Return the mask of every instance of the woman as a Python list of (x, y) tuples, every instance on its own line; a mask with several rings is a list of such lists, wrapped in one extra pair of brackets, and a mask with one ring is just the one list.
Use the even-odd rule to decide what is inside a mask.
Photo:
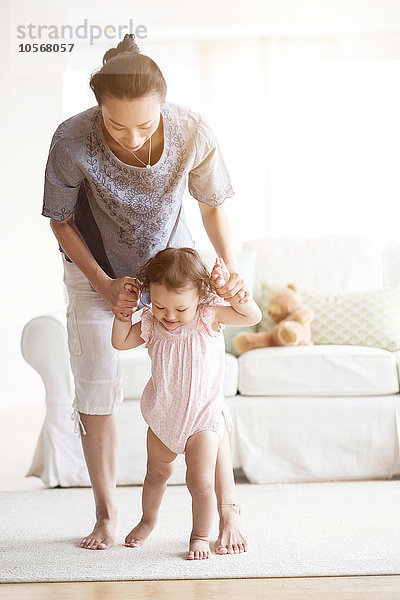
[[(92, 533), (81, 541), (81, 548), (106, 549), (111, 547), (115, 539), (116, 519), (115, 495), (117, 443), (114, 415), (123, 399), (118, 354), (111, 346), (111, 329), (114, 316), (121, 321), (129, 320), (138, 306), (135, 275), (148, 259), (166, 247), (195, 246), (183, 215), (182, 198), (187, 181), (190, 194), (199, 202), (203, 223), (217, 254), (225, 260), (231, 275), (221, 294), (228, 299), (241, 290), (246, 293), (243, 282), (237, 275), (229, 226), (220, 204), (233, 193), (229, 177), (213, 133), (200, 115), (178, 105), (166, 102), (166, 83), (158, 66), (148, 57), (140, 54), (132, 34), (127, 34), (121, 43), (106, 52), (102, 68), (89, 79), (98, 104), (60, 124), (53, 136), (46, 168), (43, 210), (59, 243), (64, 267), (64, 279), (68, 292), (67, 327), (71, 366), (75, 382), (74, 417), (78, 436), (80, 427), (83, 449), (96, 503), (96, 522)], [(229, 442), (226, 436), (218, 451), (215, 488), (220, 515), (220, 532), (214, 548), (220, 554), (244, 552), (246, 541), (241, 531), (240, 518), (234, 487)]]

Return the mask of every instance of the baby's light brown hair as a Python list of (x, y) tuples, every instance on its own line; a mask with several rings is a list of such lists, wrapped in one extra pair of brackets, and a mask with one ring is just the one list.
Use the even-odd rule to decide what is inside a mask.
[(150, 283), (158, 283), (163, 285), (170, 290), (181, 290), (187, 287), (192, 287), (196, 289), (201, 300), (209, 300), (212, 296), (215, 290), (210, 273), (197, 251), (192, 248), (186, 247), (180, 248), (167, 248), (159, 252), (146, 263), (141, 269), (137, 275), (142, 284), (141, 292), (150, 292)]

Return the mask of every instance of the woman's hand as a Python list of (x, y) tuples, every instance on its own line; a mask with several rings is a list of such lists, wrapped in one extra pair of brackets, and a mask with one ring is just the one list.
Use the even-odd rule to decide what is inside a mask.
[(211, 277), (214, 283), (218, 295), (226, 300), (230, 302), (234, 298), (239, 300), (240, 303), (244, 303), (248, 302), (249, 293), (244, 281), (236, 272), (231, 272), (226, 265), (222, 258), (217, 258), (211, 274)]
[(138, 302), (138, 297), (140, 289), (140, 284), (137, 279), (126, 276), (122, 278), (114, 279), (109, 278), (103, 282), (97, 291), (110, 307), (113, 313), (118, 320), (125, 322), (130, 321), (133, 313), (136, 309)]

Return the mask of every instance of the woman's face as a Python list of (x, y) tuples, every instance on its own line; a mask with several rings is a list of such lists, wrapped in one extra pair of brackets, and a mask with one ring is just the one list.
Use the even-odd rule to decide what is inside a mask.
[(150, 283), (150, 294), (152, 305), (152, 310), (156, 319), (160, 321), (167, 330), (173, 330), (184, 324), (189, 322), (195, 317), (198, 304), (200, 300), (197, 290), (191, 286), (178, 291), (172, 291), (162, 284), (158, 283)]
[(137, 152), (157, 129), (160, 122), (160, 113), (162, 106), (158, 94), (154, 94), (131, 100), (124, 100), (109, 96), (105, 97), (101, 106), (103, 121), (106, 129), (113, 139), (125, 149), (131, 152)]

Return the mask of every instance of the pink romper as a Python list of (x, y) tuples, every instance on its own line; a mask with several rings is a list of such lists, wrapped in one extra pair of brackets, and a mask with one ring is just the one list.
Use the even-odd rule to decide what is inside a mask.
[(222, 439), (225, 422), (228, 432), (232, 427), (232, 421), (223, 394), (223, 385), (225, 366), (225, 348), (223, 332), (224, 325), (219, 323), (218, 332), (212, 329), (212, 307), (218, 304), (226, 305), (225, 301), (215, 296), (210, 301), (200, 303), (195, 316), (191, 321), (170, 332), (154, 316), (150, 308), (144, 307), (141, 319), (141, 336), (145, 341), (152, 364), (152, 375), (143, 392), (141, 399), (141, 411), (146, 422), (159, 439), (174, 453), (181, 454), (185, 452), (186, 443), (189, 437), (202, 430), (214, 430)]

